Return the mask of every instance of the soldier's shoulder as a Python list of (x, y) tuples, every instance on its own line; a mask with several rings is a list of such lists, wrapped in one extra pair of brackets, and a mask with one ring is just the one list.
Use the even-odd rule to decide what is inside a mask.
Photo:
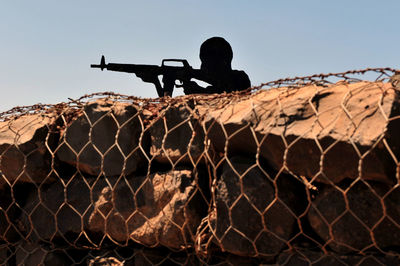
[(240, 84), (240, 87), (244, 87), (246, 88), (250, 87), (250, 81), (249, 77), (246, 73), (245, 71), (239, 70), (232, 70), (232, 75), (235, 81), (235, 83)]
[(240, 70), (232, 70), (233, 75), (244, 76), (249, 76), (244, 72), (246, 71)]

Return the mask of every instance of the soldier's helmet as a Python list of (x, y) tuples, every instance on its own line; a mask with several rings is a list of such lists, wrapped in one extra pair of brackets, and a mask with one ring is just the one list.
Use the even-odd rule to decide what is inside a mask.
[(230, 64), (232, 60), (233, 56), (233, 53), (231, 45), (223, 38), (221, 37), (212, 37), (203, 42), (200, 48), (200, 58), (202, 62), (207, 61), (223, 61)]

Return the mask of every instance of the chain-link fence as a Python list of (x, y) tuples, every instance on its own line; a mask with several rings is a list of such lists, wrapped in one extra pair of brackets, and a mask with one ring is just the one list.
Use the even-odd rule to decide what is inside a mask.
[(171, 265), (241, 265), (268, 264), (293, 265), (400, 265), (400, 163), (400, 121), (399, 80), (394, 69), (380, 68), (278, 80), (242, 92), (216, 95), (194, 95), (171, 98), (145, 99), (111, 93), (92, 94), (66, 103), (17, 107), (0, 115), (0, 265)]

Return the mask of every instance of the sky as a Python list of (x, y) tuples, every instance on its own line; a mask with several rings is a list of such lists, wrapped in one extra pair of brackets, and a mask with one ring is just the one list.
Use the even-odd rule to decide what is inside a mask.
[[(90, 68), (90, 64), (99, 64), (101, 55), (105, 55), (107, 62), (160, 65), (163, 58), (186, 58), (193, 68), (200, 68), (199, 49), (202, 42), (213, 36), (223, 36), (231, 45), (234, 51), (233, 68), (246, 71), (253, 86), (281, 78), (375, 67), (385, 67), (400, 68), (400, 43), (399, 20), (400, 1), (342, 0), (327, 1), (307, 0), (160, 0), (132, 1), (80, 0), (59, 1), (49, 0), (3, 0), (0, 4), (0, 111), (5, 111), (15, 106), (43, 103), (53, 104), (91, 93), (107, 91), (142, 97), (158, 97), (152, 84), (144, 83), (133, 74), (102, 71)], [(182, 89), (176, 89), (173, 95), (183, 95)]]

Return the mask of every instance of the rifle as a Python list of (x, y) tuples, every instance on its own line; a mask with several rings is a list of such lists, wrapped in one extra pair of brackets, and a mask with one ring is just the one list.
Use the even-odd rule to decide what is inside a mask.
[[(100, 65), (91, 64), (91, 68), (100, 68), (101, 70), (106, 69), (110, 71), (114, 71), (132, 73), (136, 74), (136, 76), (140, 78), (145, 82), (149, 82), (155, 85), (159, 97), (168, 96), (172, 96), (174, 86), (182, 88), (184, 83), (190, 81), (191, 77), (202, 80), (208, 80), (200, 69), (193, 69), (185, 59), (166, 59), (162, 60), (161, 66), (154, 65), (134, 64), (105, 63), (105, 57), (102, 55)], [(171, 66), (164, 64), (168, 62), (182, 63), (183, 66)], [(162, 87), (158, 78), (159, 74), (163, 76), (163, 83), (164, 87)], [(179, 84), (175, 81), (181, 82)]]

